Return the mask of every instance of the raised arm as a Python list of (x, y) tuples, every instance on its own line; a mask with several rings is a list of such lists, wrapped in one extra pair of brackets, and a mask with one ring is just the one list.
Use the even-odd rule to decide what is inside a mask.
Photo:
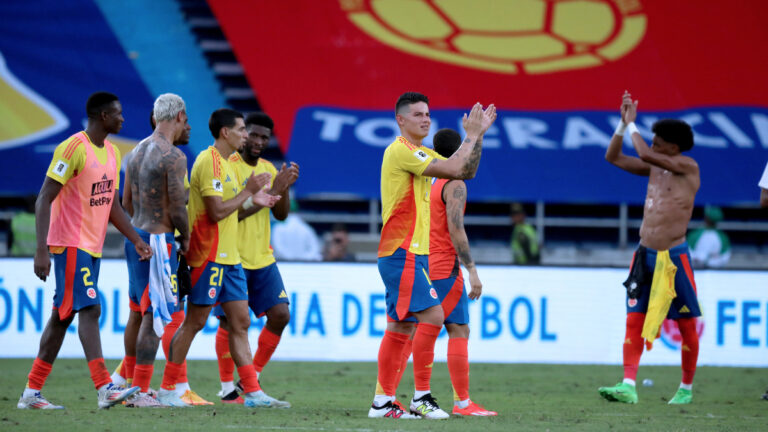
[(48, 253), (47, 243), (47, 239), (50, 222), (51, 203), (56, 197), (64, 186), (50, 177), (46, 176), (36, 201), (35, 207), (36, 240), (37, 246), (34, 258), (34, 272), (41, 280), (45, 281), (50, 272), (50, 257)]
[(186, 156), (179, 150), (174, 148), (172, 152), (172, 160), (166, 174), (169, 208), (169, 215), (174, 228), (179, 232), (181, 239), (180, 243), (181, 245), (180, 251), (183, 255), (187, 252), (189, 244), (190, 234), (186, 205), (187, 193), (184, 183), (184, 179), (186, 175), (187, 163)]
[(478, 102), (468, 115), (464, 114), (463, 125), (466, 132), (466, 137), (457, 151), (447, 160), (433, 160), (424, 171), (422, 175), (440, 178), (455, 179), (470, 179), (475, 176), (480, 160), (482, 149), (482, 136), (496, 119), (496, 109), (492, 103), (485, 111)]
[[(657, 151), (653, 151), (643, 139), (634, 123), (637, 116), (637, 112), (638, 100), (632, 101), (630, 93), (625, 92), (623, 108), (624, 114), (624, 119), (627, 125), (627, 130), (630, 135), (632, 143), (641, 161), (646, 163), (672, 172), (676, 174), (697, 174), (699, 169), (697, 163), (691, 158), (680, 154), (670, 155)], [(661, 139), (657, 137), (654, 139)]]
[(467, 193), (464, 181), (449, 181), (444, 187), (442, 193), (446, 205), (447, 223), (450, 236), (452, 243), (461, 262), (465, 267), (469, 273), (469, 277), (471, 289), (469, 294), (469, 298), (474, 300), (480, 297), (482, 293), (482, 284), (477, 273), (475, 265), (471, 255), (467, 236), (465, 231), (463, 219)]
[[(616, 130), (610, 141), (608, 148), (605, 155), (605, 159), (612, 164), (630, 173), (642, 176), (649, 176), (650, 172), (650, 166), (637, 157), (627, 155), (622, 152), (624, 135), (627, 125), (625, 118), (627, 107), (626, 100), (624, 100), (621, 107), (621, 111), (622, 117)], [(625, 97), (629, 94), (625, 92)]]

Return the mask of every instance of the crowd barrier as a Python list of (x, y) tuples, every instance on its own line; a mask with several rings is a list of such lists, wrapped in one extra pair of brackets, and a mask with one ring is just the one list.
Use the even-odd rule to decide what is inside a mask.
[[(470, 362), (521, 363), (621, 364), (626, 302), (624, 287), (620, 284), (628, 274), (623, 269), (481, 266), (477, 269), (484, 286), (481, 299), (470, 302)], [(291, 302), (291, 321), (274, 356), (275, 360), (330, 361), (375, 361), (386, 323), (384, 289), (375, 264), (280, 263), (279, 267)], [(702, 315), (700, 322), (700, 365), (768, 367), (768, 272), (707, 270), (695, 272)], [(2, 259), (0, 267), (0, 357), (32, 357), (36, 354), (40, 337), (51, 312), (55, 283), (52, 276), (44, 283), (34, 276), (32, 259)], [(128, 281), (125, 261), (104, 259), (102, 263), (98, 285), (102, 308), (100, 324), (104, 358), (123, 357), (123, 334), (128, 314)], [(642, 358), (643, 364), (678, 365), (680, 361), (680, 335), (674, 322), (664, 322), (660, 338)], [(193, 359), (215, 359), (214, 345), (217, 322), (212, 316), (192, 345), (188, 356)], [(60, 357), (80, 358), (84, 355), (77, 336), (75, 320), (61, 349)], [(435, 349), (436, 361), (446, 361), (447, 338), (443, 330)], [(252, 316), (251, 346), (255, 347), (263, 321)]]

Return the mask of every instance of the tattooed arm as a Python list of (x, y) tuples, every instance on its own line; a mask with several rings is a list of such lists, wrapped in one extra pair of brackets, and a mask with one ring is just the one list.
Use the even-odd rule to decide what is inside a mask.
[(180, 252), (183, 254), (187, 252), (190, 236), (187, 211), (185, 206), (186, 198), (186, 190), (184, 186), (184, 178), (186, 174), (187, 166), (186, 156), (179, 150), (174, 148), (171, 155), (166, 176), (169, 209), (168, 210), (170, 219), (174, 228), (179, 231), (181, 238), (181, 248)]
[(452, 243), (461, 262), (466, 268), (469, 273), (471, 290), (469, 294), (469, 298), (474, 300), (480, 297), (482, 293), (482, 284), (479, 279), (475, 265), (471, 255), (467, 236), (465, 231), (463, 219), (467, 193), (464, 181), (450, 181), (443, 188), (443, 198), (446, 204), (447, 224)]
[(496, 119), (495, 105), (491, 104), (485, 111), (480, 104), (476, 104), (468, 116), (464, 114), (463, 125), (467, 135), (459, 149), (447, 160), (433, 160), (421, 175), (441, 178), (456, 179), (470, 179), (474, 177), (479, 165), (482, 148), (482, 136)]

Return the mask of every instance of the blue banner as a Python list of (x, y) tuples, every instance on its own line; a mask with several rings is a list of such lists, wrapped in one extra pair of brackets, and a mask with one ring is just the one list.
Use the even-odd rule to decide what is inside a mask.
[(86, 119), (85, 106), (88, 96), (95, 91), (108, 91), (117, 95), (121, 100), (125, 122), (119, 135), (108, 137), (125, 154), (136, 143), (151, 133), (149, 118), (153, 99), (108, 25), (92, 0), (39, 0), (32, 2), (0, 2), (0, 113), (4, 114), (0, 122), (0, 194), (8, 196), (37, 193), (43, 181), (55, 146), (72, 134), (84, 129)]
[[(577, 203), (643, 203), (646, 192), (647, 178), (629, 174), (605, 161), (604, 155), (618, 119), (618, 111), (537, 111), (506, 110), (498, 112), (498, 118), (483, 140), (483, 155), (476, 178), (468, 182), (470, 201), (538, 201)], [(297, 114), (287, 158), (301, 164), (301, 177), (294, 188), (298, 197), (325, 196), (351, 196), (359, 198), (380, 198), (380, 169), (383, 152), (399, 133), (393, 112), (378, 110), (354, 110), (325, 107), (304, 107)], [(650, 145), (653, 136), (650, 126), (661, 118), (675, 118), (687, 121), (695, 130), (695, 146), (688, 154), (699, 163), (701, 175), (701, 186), (696, 199), (697, 204), (733, 205), (757, 202), (759, 197), (758, 183), (768, 157), (768, 112), (765, 108), (716, 107), (674, 111), (659, 111), (640, 114), (637, 123), (641, 133)], [(430, 146), (432, 134), (441, 128), (447, 127), (462, 131), (461, 120), (465, 110), (436, 109), (431, 111), (433, 129), (423, 144)], [(626, 134), (624, 153), (636, 155)]]

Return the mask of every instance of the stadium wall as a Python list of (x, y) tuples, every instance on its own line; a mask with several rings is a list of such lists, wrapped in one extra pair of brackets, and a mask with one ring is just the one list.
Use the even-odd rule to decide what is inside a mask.
[[(622, 282), (627, 271), (619, 269), (481, 266), (478, 271), (485, 287), (480, 300), (470, 302), (470, 360), (474, 362), (608, 364), (621, 364), (621, 346), (624, 334), (625, 298)], [(291, 300), (292, 320), (275, 355), (275, 360), (332, 361), (375, 361), (380, 340), (386, 325), (384, 290), (375, 264), (319, 264), (281, 263), (280, 269)], [(695, 274), (703, 315), (699, 326), (701, 333), (699, 365), (768, 367), (768, 273), (743, 271), (700, 271)], [(32, 357), (36, 353), (41, 333), (50, 315), (55, 284), (52, 276), (44, 284), (32, 273), (32, 259), (3, 259), (0, 265), (0, 357)], [(123, 330), (128, 316), (127, 271), (124, 261), (104, 259), (101, 265), (99, 287), (102, 304), (101, 333), (105, 358), (120, 358), (123, 354)], [(667, 322), (652, 350), (643, 356), (643, 364), (678, 365), (680, 361), (680, 338), (675, 325)], [(215, 318), (210, 318), (208, 324), (192, 345), (190, 359), (214, 359)], [(61, 350), (61, 357), (83, 357), (74, 323)], [(445, 361), (447, 336), (442, 334), (435, 351), (437, 361)], [(250, 336), (252, 346), (256, 345), (258, 333), (255, 329)], [(254, 327), (261, 329), (264, 321), (253, 318)]]

